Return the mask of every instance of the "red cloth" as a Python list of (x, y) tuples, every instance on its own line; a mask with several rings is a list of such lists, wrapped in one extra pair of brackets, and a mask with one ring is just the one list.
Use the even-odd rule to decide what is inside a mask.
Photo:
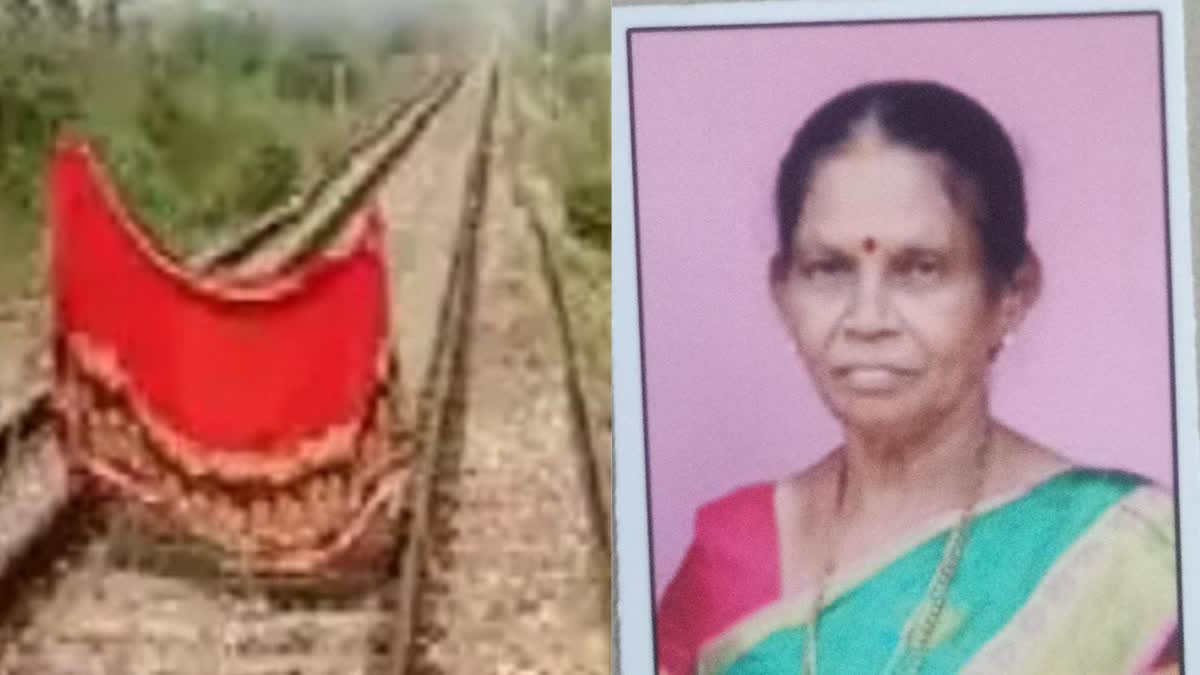
[(158, 252), (127, 215), (85, 143), (73, 139), (59, 144), (50, 169), (50, 223), (52, 230), (52, 272), (58, 337), (83, 336), (89, 345), (111, 352), (128, 381), (127, 386), (174, 432), (196, 442), (196, 447), (243, 453), (285, 454), (295, 450), (294, 442), (360, 418), (375, 386), (381, 379), (388, 338), (386, 271), (381, 252), (380, 218), (374, 209), (359, 217), (370, 219), (363, 237), (344, 255), (316, 259), (297, 273), (237, 285), (194, 277)]
[(764, 606), (779, 599), (781, 591), (779, 567), (780, 556), (774, 498), (775, 486), (771, 483), (758, 483), (734, 491), (702, 507), (697, 513), (694, 538), (678, 571), (666, 588), (657, 610), (656, 623), (657, 656), (660, 670), (673, 675), (689, 675), (695, 672), (700, 651), (706, 642), (719, 636), (738, 622)]

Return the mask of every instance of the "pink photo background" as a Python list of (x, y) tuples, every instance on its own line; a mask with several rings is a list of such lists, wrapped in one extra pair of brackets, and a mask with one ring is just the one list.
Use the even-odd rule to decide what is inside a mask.
[(743, 484), (773, 479), (803, 468), (839, 442), (839, 429), (819, 401), (778, 322), (766, 290), (766, 263), (775, 243), (771, 196), (776, 166), (794, 131), (817, 105), (845, 88), (876, 78), (936, 79), (976, 97), (1000, 119), (1015, 142), (1026, 169), (1030, 238), (1045, 264), (1045, 293), (993, 373), (994, 410), (1003, 421), (1084, 463), (1124, 468), (1172, 485), (1171, 393), (1158, 34), (1156, 16), (1126, 16), (642, 32), (632, 38), (638, 212), (654, 572), (659, 597), (686, 552), (696, 507)]

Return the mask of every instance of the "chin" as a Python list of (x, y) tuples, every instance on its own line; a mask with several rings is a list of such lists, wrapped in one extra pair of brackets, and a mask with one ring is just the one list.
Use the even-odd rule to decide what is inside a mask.
[(869, 394), (840, 392), (828, 399), (835, 414), (845, 425), (866, 430), (888, 430), (909, 427), (920, 415), (920, 406), (902, 393), (875, 393)]
[(844, 411), (838, 416), (845, 425), (862, 431), (870, 431), (896, 433), (901, 429), (911, 426), (913, 419), (913, 414), (909, 411), (884, 410), (874, 409), (864, 410), (857, 407)]

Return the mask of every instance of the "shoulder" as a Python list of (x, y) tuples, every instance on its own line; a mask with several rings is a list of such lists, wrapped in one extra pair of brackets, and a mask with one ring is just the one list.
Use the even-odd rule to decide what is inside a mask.
[(1147, 555), (1174, 558), (1176, 537), (1175, 530), (1175, 499), (1173, 490), (1139, 474), (1121, 470), (1077, 467), (1052, 480), (1049, 502), (1055, 503), (1064, 514), (1076, 517), (1095, 517), (1095, 525), (1114, 535), (1118, 533), (1137, 542), (1137, 547)]
[(1032, 502), (1067, 517), (1090, 517), (1112, 510), (1137, 513), (1154, 523), (1166, 521), (1173, 530), (1174, 496), (1172, 489), (1162, 485), (1142, 474), (1122, 469), (1081, 464), (1052, 449), (1010, 430), (1005, 430), (1002, 435), (1009, 459), (1007, 473), (1011, 480), (1008, 488), (1000, 488), (1001, 495), (1017, 485), (1020, 491), (1035, 497)]
[(773, 530), (776, 488), (777, 482), (760, 482), (736, 488), (700, 506), (695, 516), (697, 535), (714, 535), (724, 531), (753, 531), (768, 524)]
[(1075, 466), (1052, 479), (1059, 483), (1059, 493), (1078, 501), (1101, 499), (1114, 500), (1125, 508), (1140, 511), (1156, 516), (1174, 515), (1174, 501), (1173, 490), (1143, 475), (1125, 470)]
[(1174, 490), (1145, 478), (1134, 474), (1123, 474), (1107, 479), (1123, 481), (1129, 486), (1127, 493), (1116, 505), (1123, 525), (1144, 540), (1147, 549), (1151, 552), (1169, 550), (1173, 562), (1175, 557), (1176, 541), (1176, 502)]
[(1043, 478), (1029, 487), (1023, 487), (1016, 498), (1010, 493), (999, 496), (985, 511), (981, 519), (990, 535), (1003, 539), (1016, 537), (1031, 544), (1029, 555), (1042, 555), (1047, 550), (1065, 550), (1085, 541), (1094, 543), (1093, 549), (1115, 551), (1136, 551), (1136, 555), (1165, 564), (1175, 558), (1174, 500), (1171, 491), (1142, 476), (1125, 471), (1085, 467), (1074, 465)]
[(693, 672), (699, 646), (743, 617), (778, 596), (778, 574), (774, 511), (775, 483), (757, 483), (734, 489), (702, 505), (696, 512), (694, 538), (681, 565), (667, 586), (659, 605), (656, 624), (659, 662), (675, 674)]
[(696, 512), (694, 537), (680, 576), (703, 577), (706, 589), (727, 597), (753, 595), (757, 601), (776, 592), (778, 573), (778, 542), (775, 512), (775, 483), (763, 482), (737, 488), (702, 505)]
[(693, 547), (708, 557), (734, 563), (732, 567), (744, 571), (747, 565), (760, 566), (756, 561), (778, 560), (777, 482), (760, 482), (736, 488), (700, 506), (695, 513)]
[(777, 527), (780, 507), (805, 502), (817, 487), (834, 479), (834, 465), (827, 457), (801, 471), (770, 480), (766, 480), (739, 486), (702, 505), (696, 512), (696, 526), (698, 534), (734, 529), (745, 531), (755, 531), (768, 524), (773, 534)]

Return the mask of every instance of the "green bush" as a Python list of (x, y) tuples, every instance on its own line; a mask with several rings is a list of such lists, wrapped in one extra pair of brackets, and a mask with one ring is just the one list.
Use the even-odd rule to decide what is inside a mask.
[(590, 244), (607, 251), (611, 249), (611, 182), (607, 176), (594, 175), (586, 179), (569, 182), (563, 190), (565, 198), (567, 214), (573, 234)]
[(243, 212), (260, 212), (283, 200), (295, 189), (300, 175), (300, 160), (297, 151), (276, 141), (266, 141), (255, 148), (249, 155), (244, 168), (238, 172), (241, 177), (233, 197), (234, 209)]
[(273, 42), (271, 34), (266, 25), (254, 18), (239, 18), (217, 12), (203, 12), (190, 17), (178, 28), (167, 52), (167, 58), (182, 69), (211, 69), (231, 77), (252, 77), (266, 68), (269, 64)]
[[(101, 0), (87, 4), (58, 0), (52, 13), (43, 0), (0, 0), (0, 256), (0, 268), (9, 269), (29, 253), (41, 227), (45, 164), (57, 135), (69, 125), (94, 141), (127, 206), (152, 233), (180, 255), (210, 243), (216, 231), (248, 222), (298, 189), (322, 168), (321, 155), (345, 146), (352, 116), (380, 99), (376, 93), (395, 85), (393, 61), (381, 56), (382, 37), (371, 43), (342, 34), (292, 34), (244, 11), (179, 13), (157, 19), (121, 17), (119, 0)], [(349, 118), (331, 114), (335, 98), (334, 67), (345, 63), (344, 98)], [(81, 7), (92, 8), (79, 18), (71, 13)], [(0, 277), (0, 296), (10, 290)]]
[[(0, 198), (6, 202), (6, 211), (28, 218), (33, 216), (40, 200), (39, 191), (45, 162), (44, 149), (49, 147), (58, 128), (63, 124), (80, 117), (80, 102), (77, 94), (66, 82), (53, 78), (53, 60), (34, 54), (25, 54), (16, 59), (15, 67), (0, 74), (0, 159)], [(13, 61), (7, 61), (5, 65), (13, 66)]]
[(283, 99), (292, 101), (317, 103), (324, 106), (332, 106), (337, 96), (339, 69), (342, 79), (342, 94), (347, 102), (352, 102), (358, 98), (364, 85), (362, 74), (349, 58), (327, 40), (307, 39), (293, 46), (283, 58), (276, 72), (276, 93)]
[(611, 197), (610, 86), (610, 72), (608, 55), (583, 53), (561, 65), (560, 88), (561, 106), (557, 144), (562, 148), (563, 180), (561, 189), (573, 233), (593, 245), (609, 251), (611, 244)]

